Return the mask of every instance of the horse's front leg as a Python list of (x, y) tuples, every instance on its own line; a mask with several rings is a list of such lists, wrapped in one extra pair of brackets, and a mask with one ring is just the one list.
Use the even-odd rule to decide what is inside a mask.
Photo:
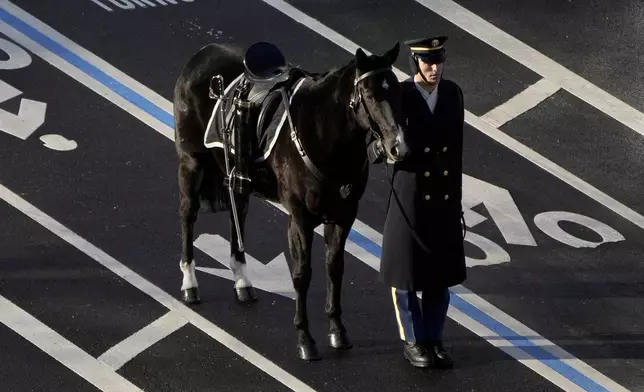
[[(238, 237), (233, 213), (231, 208), (230, 217), (230, 228), (231, 238), (230, 247), (231, 251), (230, 268), (234, 275), (235, 283), (234, 287), (237, 300), (242, 303), (255, 301), (257, 298), (255, 291), (249, 278), (247, 275), (246, 266), (245, 252), (239, 249)], [(249, 205), (249, 196), (235, 194), (235, 198), (237, 213), (242, 240), (245, 241), (245, 223)]]
[(199, 303), (200, 299), (198, 291), (198, 284), (195, 272), (195, 265), (193, 248), (194, 226), (197, 219), (199, 208), (199, 189), (203, 176), (203, 171), (197, 157), (184, 153), (180, 157), (178, 176), (180, 199), (180, 205), (179, 209), (182, 243), (182, 249), (180, 267), (183, 276), (181, 288), (182, 294), (182, 299), (185, 303), (192, 304)]
[(342, 312), (341, 303), (342, 284), (344, 269), (344, 252), (345, 244), (355, 216), (346, 222), (340, 223), (325, 224), (324, 233), (326, 249), (325, 256), (327, 277), (325, 313), (329, 319), (330, 323), (329, 335), (328, 336), (330, 346), (337, 349), (348, 349), (352, 348), (352, 344), (349, 340), (346, 330), (342, 322), (341, 317)]
[(295, 210), (289, 217), (288, 235), (292, 278), (294, 289), (296, 294), (295, 303), (296, 307), (294, 319), (294, 325), (296, 329), (297, 337), (297, 351), (300, 358), (307, 361), (320, 359), (315, 340), (311, 336), (309, 328), (307, 310), (307, 296), (312, 276), (311, 259), (311, 251), (313, 236), (313, 227), (308, 216), (304, 212)]

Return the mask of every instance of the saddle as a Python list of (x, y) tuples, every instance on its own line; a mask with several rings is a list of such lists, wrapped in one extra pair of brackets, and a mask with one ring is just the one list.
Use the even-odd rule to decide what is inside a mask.
[[(244, 72), (231, 82), (224, 92), (223, 99), (219, 99), (214, 108), (204, 139), (204, 145), (209, 148), (216, 147), (223, 148), (224, 134), (225, 129), (231, 126), (235, 111), (233, 99), (236, 92), (242, 85), (246, 84), (247, 95), (245, 99), (249, 107), (250, 115), (244, 131), (253, 135), (243, 135), (251, 138), (250, 151), (241, 151), (251, 155), (254, 162), (260, 162), (267, 158), (284, 123), (290, 100), (297, 90), (303, 80), (304, 71), (288, 63), (280, 49), (273, 44), (266, 42), (258, 42), (248, 47), (243, 56)], [(224, 120), (223, 125), (217, 115), (218, 107), (224, 104)], [(233, 136), (232, 140), (231, 153), (237, 154), (239, 149)], [(231, 130), (233, 134), (240, 131), (233, 125)]]
[[(276, 87), (280, 84), (287, 82), (296, 74), (299, 69), (291, 66), (286, 60), (285, 57), (278, 47), (268, 42), (259, 42), (250, 46), (246, 51), (244, 55), (244, 63), (245, 69), (244, 78), (250, 82), (252, 86), (248, 96), (248, 100), (252, 107), (261, 109), (257, 117), (257, 123), (256, 128), (259, 136), (261, 137), (260, 133), (265, 129), (264, 124), (267, 113), (274, 114), (276, 107), (282, 102), (277, 102), (280, 98), (284, 98), (281, 93)], [(286, 98), (290, 99), (289, 93)]]

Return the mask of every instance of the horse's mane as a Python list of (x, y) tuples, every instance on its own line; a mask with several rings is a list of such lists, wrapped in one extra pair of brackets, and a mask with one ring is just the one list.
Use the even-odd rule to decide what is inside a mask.
[(309, 72), (305, 72), (305, 76), (313, 82), (305, 84), (301, 92), (307, 95), (327, 94), (335, 97), (339, 93), (340, 93), (343, 86), (339, 86), (339, 82), (350, 73), (352, 78), (357, 64), (356, 59), (352, 59), (350, 62), (344, 65), (332, 68), (324, 72), (317, 73)]

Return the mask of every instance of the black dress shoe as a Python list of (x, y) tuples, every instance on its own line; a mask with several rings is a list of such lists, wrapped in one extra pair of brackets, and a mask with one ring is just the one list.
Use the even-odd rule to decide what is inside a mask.
[(410, 362), (412, 366), (425, 368), (430, 366), (431, 359), (426, 348), (422, 344), (405, 342), (404, 349), (404, 357)]
[(453, 367), (454, 363), (452, 359), (443, 347), (442, 342), (434, 342), (429, 345), (429, 355), (434, 368), (441, 369), (449, 369)]

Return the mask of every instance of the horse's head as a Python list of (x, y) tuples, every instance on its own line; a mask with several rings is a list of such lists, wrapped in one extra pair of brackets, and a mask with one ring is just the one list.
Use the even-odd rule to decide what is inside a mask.
[(354, 89), (351, 101), (351, 105), (354, 111), (357, 122), (363, 129), (370, 129), (376, 138), (381, 139), (383, 147), (388, 157), (395, 161), (403, 160), (408, 152), (402, 129), (403, 114), (402, 109), (402, 93), (401, 86), (394, 72), (392, 67), (398, 56), (400, 46), (397, 42), (393, 47), (382, 56), (374, 55), (367, 55), (360, 47), (356, 52), (356, 73), (354, 83)]

